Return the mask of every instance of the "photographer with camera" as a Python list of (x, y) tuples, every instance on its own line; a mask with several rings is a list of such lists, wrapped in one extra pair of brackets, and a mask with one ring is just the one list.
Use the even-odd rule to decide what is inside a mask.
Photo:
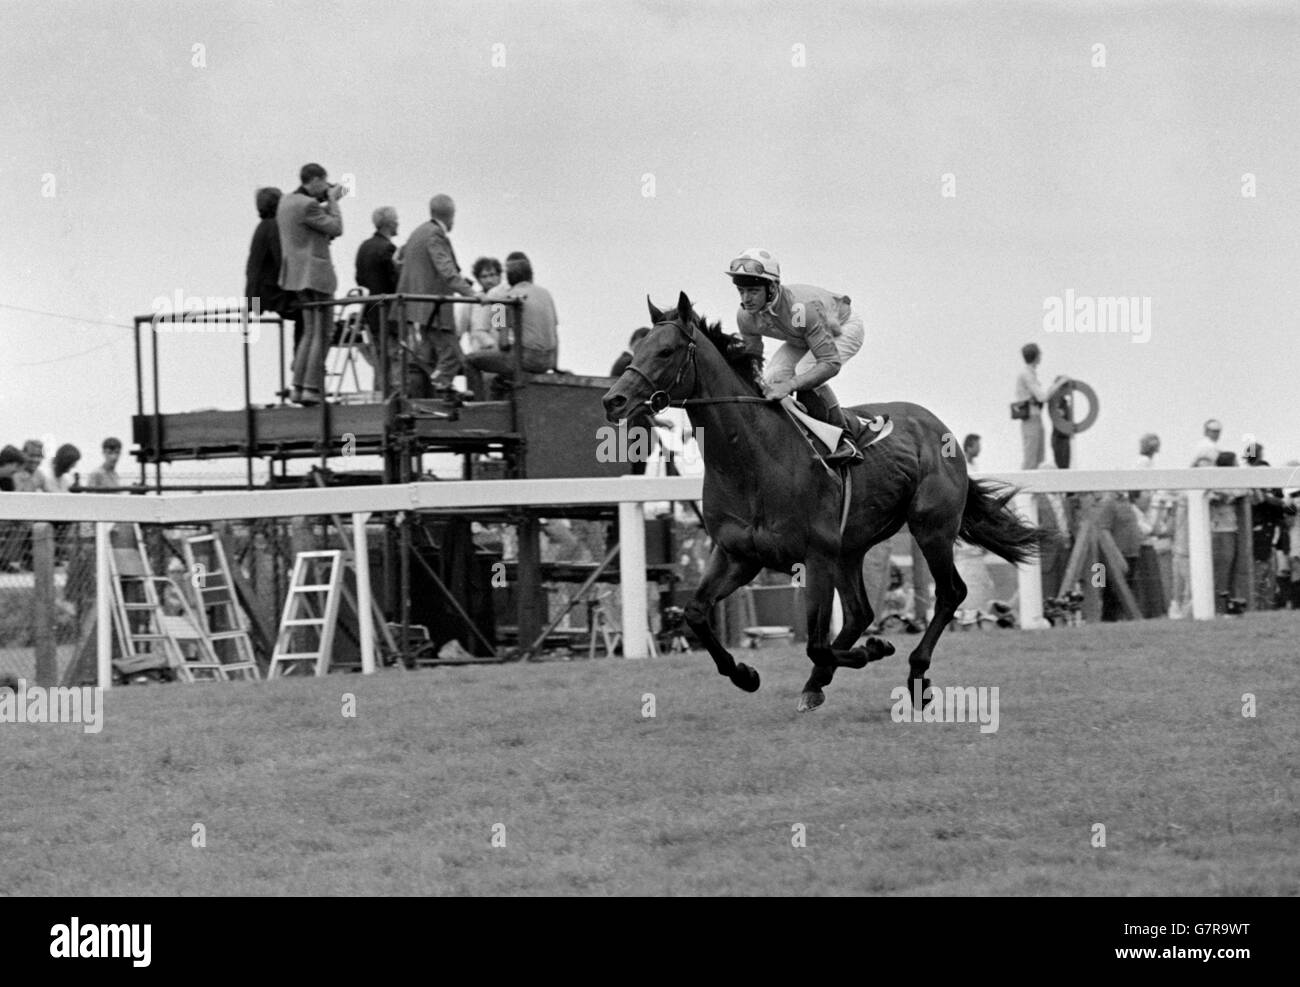
[[(341, 235), (343, 227), (337, 201), (347, 193), (345, 187), (328, 183), (326, 170), (320, 164), (308, 163), (300, 171), (301, 187), (281, 199), (276, 215), (282, 251), (279, 285), (283, 290), (294, 293), (301, 304), (333, 298), (338, 282), (330, 255), (330, 240)], [(332, 311), (327, 305), (301, 309), (302, 335), (294, 356), (291, 401), (306, 406), (319, 404), (323, 397), (325, 360), (332, 329)]]

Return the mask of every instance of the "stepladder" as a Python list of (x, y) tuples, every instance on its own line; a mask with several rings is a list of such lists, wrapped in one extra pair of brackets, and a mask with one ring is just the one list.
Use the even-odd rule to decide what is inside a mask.
[[(604, 593), (595, 601), (591, 611), (589, 632), (588, 657), (594, 657), (598, 634), (604, 647), (605, 656), (612, 656), (621, 644), (624, 636), (622, 626), (621, 608), (616, 594)], [(647, 633), (647, 650), (650, 657), (658, 658), (659, 654), (654, 631), (652, 627)]]
[(186, 538), (183, 543), (183, 551), (191, 585), (196, 601), (195, 610), (199, 624), (218, 659), (222, 662), (228, 675), (248, 679), (261, 679), (261, 674), (248, 628), (247, 617), (236, 596), (230, 568), (222, 541), (217, 535), (209, 533)]
[(134, 543), (129, 546), (114, 546), (110, 552), (109, 563), (115, 632), (120, 653), (113, 665), (126, 681), (149, 679), (149, 673), (167, 673), (184, 682), (226, 679), (225, 672), (184, 595), (172, 579), (151, 572), (141, 527), (137, 524), (134, 528)]
[(343, 578), (344, 554), (340, 549), (297, 553), (267, 678), (298, 674), (324, 675), (329, 669), (338, 619)]

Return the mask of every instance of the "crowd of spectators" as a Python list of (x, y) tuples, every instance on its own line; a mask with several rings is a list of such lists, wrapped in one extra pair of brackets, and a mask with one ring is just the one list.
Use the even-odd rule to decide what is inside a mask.
[[(82, 456), (75, 445), (66, 443), (58, 447), (47, 472), (43, 465), (46, 458), (44, 442), (37, 439), (26, 440), (21, 450), (11, 444), (0, 447), (0, 492), (39, 493), (68, 493), (84, 491), (115, 492), (124, 489), (115, 470), (122, 448), (120, 439), (109, 437), (101, 444), (105, 462), (89, 475), (84, 485), (76, 468)], [(28, 571), (32, 566), (31, 523), (18, 521), (0, 521), (0, 571)], [(57, 524), (56, 558), (64, 561), (69, 553), (69, 540), (76, 530), (69, 524)]]
[[(1059, 602), (1073, 589), (1066, 585), (1068, 561), (1086, 519), (1097, 532), (1106, 532), (1123, 561), (1121, 577), (1143, 618), (1167, 616), (1178, 620), (1191, 612), (1188, 491), (1145, 490), (1094, 494), (1036, 493), (1038, 524), (1054, 536), (1040, 555), (1043, 599)], [(1300, 489), (1225, 487), (1213, 487), (1207, 495), (1216, 607), (1218, 612), (1239, 612), (1248, 605), (1256, 609), (1300, 608)], [(1240, 462), (1235, 451), (1221, 448), (1222, 423), (1213, 418), (1205, 422), (1189, 463), (1193, 468), (1268, 466), (1261, 444), (1248, 435)], [(1103, 621), (1123, 619), (1126, 615), (1119, 589), (1113, 582), (1115, 566), (1107, 566), (1107, 578), (1101, 581)], [(1139, 438), (1137, 468), (1154, 468), (1161, 446), (1159, 437), (1150, 432)], [(1024, 453), (1041, 450), (1041, 431), (1026, 437)], [(1044, 458), (1036, 465), (1039, 470), (1056, 469), (1058, 464)], [(964, 448), (971, 466), (975, 461), (968, 438)], [(1025, 355), (1028, 368), (1034, 369), (1036, 353)], [(1091, 574), (1076, 572), (1075, 588)], [(1031, 391), (1037, 379), (1031, 374), (1025, 388)], [(1242, 533), (1249, 524), (1249, 539)]]
[[(366, 306), (362, 318), (367, 337), (360, 350), (380, 374), (377, 354), (390, 353), (388, 386), (404, 385), (411, 396), (480, 401), (502, 395), (512, 385), (517, 363), (529, 374), (556, 370), (558, 349), (556, 308), (549, 291), (535, 283), (531, 260), (521, 251), (510, 252), (504, 265), (495, 257), (481, 256), (471, 268), (475, 284), (463, 274), (451, 242), (457, 209), (451, 197), (440, 193), (429, 200), (429, 219), (415, 228), (401, 248), (394, 241), (400, 224), (395, 208), (383, 205), (371, 214), (375, 233), (362, 244), (356, 256), (356, 282), (367, 294), (452, 295), (475, 299), (477, 305), (424, 302)], [(329, 183), (326, 169), (312, 162), (300, 170), (300, 186), (287, 196), (270, 187), (257, 190), (255, 199), (259, 218), (247, 260), (245, 290), (250, 306), (294, 322), (295, 353), (290, 401), (307, 407), (325, 400), (325, 358), (334, 336), (330, 305), (315, 304), (334, 297), (339, 286), (329, 246), (344, 230), (339, 201), (346, 193), (345, 187)], [(518, 339), (511, 334), (504, 308), (488, 302), (518, 299)], [(399, 382), (400, 347), (407, 349), (408, 378)], [(455, 380), (463, 374), (468, 391), (458, 390)]]

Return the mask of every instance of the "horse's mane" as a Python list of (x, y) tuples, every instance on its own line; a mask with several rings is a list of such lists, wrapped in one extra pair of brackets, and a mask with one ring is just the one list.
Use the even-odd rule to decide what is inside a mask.
[(762, 379), (763, 356), (750, 354), (745, 351), (742, 338), (738, 335), (723, 332), (719, 321), (709, 323), (703, 316), (693, 312), (693, 326), (713, 345), (744, 384), (755, 394), (761, 396), (763, 392)]

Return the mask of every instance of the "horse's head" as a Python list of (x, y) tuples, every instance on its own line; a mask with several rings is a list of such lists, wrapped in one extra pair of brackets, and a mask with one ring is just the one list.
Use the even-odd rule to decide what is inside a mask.
[[(709, 324), (695, 312), (687, 295), (682, 292), (675, 310), (662, 312), (647, 299), (653, 328), (635, 347), (632, 363), (615, 385), (604, 396), (603, 402), (609, 422), (629, 419), (642, 423), (674, 401), (682, 400), (697, 392), (702, 379), (707, 379), (712, 388), (730, 388), (739, 394), (762, 394), (758, 381), (763, 357), (747, 354), (739, 337), (725, 334), (717, 323)], [(729, 381), (727, 366), (734, 372), (735, 381)]]
[(632, 364), (603, 398), (607, 421), (614, 422), (624, 419), (642, 420), (667, 407), (670, 401), (684, 398), (696, 387), (698, 370), (695, 365), (696, 327), (699, 321), (686, 294), (681, 292), (676, 311), (662, 312), (647, 298), (652, 324), (651, 330), (635, 347)]

